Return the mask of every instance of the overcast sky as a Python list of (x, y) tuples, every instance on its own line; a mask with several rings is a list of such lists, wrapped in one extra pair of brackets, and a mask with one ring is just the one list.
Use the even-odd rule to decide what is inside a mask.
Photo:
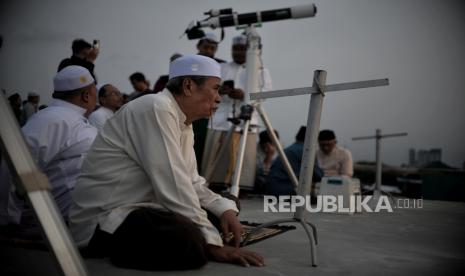
[[(52, 79), (60, 60), (71, 55), (71, 43), (74, 38), (101, 39), (101, 53), (96, 62), (96, 73), (100, 83), (112, 83), (126, 93), (133, 91), (127, 78), (132, 72), (141, 71), (154, 83), (158, 76), (167, 72), (169, 56), (175, 52), (196, 53), (195, 42), (179, 37), (191, 20), (204, 18), (203, 12), (213, 8), (232, 8), (239, 13), (279, 8), (315, 2), (319, 13), (313, 18), (264, 23), (258, 30), (263, 40), (263, 61), (271, 73), (275, 90), (311, 86), (314, 69), (327, 70), (327, 84), (385, 78), (390, 78), (390, 86), (330, 93), (324, 99), (321, 127), (335, 130), (339, 143), (352, 151), (355, 160), (374, 160), (374, 141), (351, 141), (352, 137), (374, 134), (376, 128), (382, 129), (384, 133), (408, 132), (408, 136), (383, 140), (383, 162), (395, 165), (408, 162), (408, 149), (412, 147), (418, 149), (443, 148), (443, 161), (460, 168), (465, 160), (465, 1), (439, 0), (434, 1), (406, 0), (327, 0), (315, 1), (255, 0), (229, 1), (133, 0), (23, 1), (3, 0), (0, 5), (0, 33), (4, 40), (0, 55), (0, 87), (6, 90), (8, 95), (18, 91), (24, 98), (31, 89), (40, 92), (43, 104), (51, 101)], [(306, 123), (310, 95), (268, 100), (264, 105), (274, 127), (278, 130), (285, 145), (291, 144), (298, 128)], [(219, 47), (217, 56), (230, 61), (231, 38), (241, 32), (233, 28), (225, 28), (226, 37)]]

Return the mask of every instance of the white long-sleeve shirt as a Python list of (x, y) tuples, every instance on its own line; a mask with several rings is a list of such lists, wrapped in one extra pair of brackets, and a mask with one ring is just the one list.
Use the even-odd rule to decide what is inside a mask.
[(336, 146), (329, 155), (326, 155), (320, 148), (316, 154), (319, 165), (324, 172), (324, 176), (336, 176), (345, 175), (351, 177), (353, 176), (353, 164), (352, 155), (350, 151), (342, 147)]
[[(66, 218), (71, 204), (71, 192), (79, 175), (82, 162), (98, 131), (90, 125), (84, 115), (86, 110), (76, 105), (57, 99), (53, 99), (50, 106), (40, 111), (30, 118), (22, 130), (25, 139), (29, 147), (32, 156), (41, 171), (47, 175), (52, 188), (52, 194), (62, 215)], [(31, 209), (27, 208), (14, 214), (16, 216), (21, 216), (21, 224), (28, 225), (34, 224), (35, 219)], [(12, 183), (3, 182), (2, 178), (2, 185), (12, 185)], [(11, 204), (20, 204), (18, 203), (8, 202)], [(20, 209), (23, 206), (15, 206)], [(18, 218), (12, 220), (18, 220)]]
[(100, 131), (104, 125), (106, 121), (114, 115), (114, 112), (110, 109), (103, 106), (102, 106), (90, 114), (89, 118), (89, 122)]
[[(235, 111), (235, 115), (237, 118), (240, 114), (240, 108), (244, 103), (244, 101), (232, 99), (227, 95), (222, 95), (222, 98), (217, 110), (212, 117), (208, 127), (217, 130), (226, 131), (230, 130), (232, 123), (227, 120), (229, 118), (233, 116), (233, 110)], [(240, 65), (234, 62), (221, 63), (221, 73), (223, 81), (230, 80), (234, 80), (234, 86), (245, 91), (247, 79), (246, 69), (245, 64)], [(268, 91), (272, 89), (272, 81), (268, 70), (266, 68), (259, 70), (258, 77), (258, 82), (259, 90), (264, 91)], [(257, 111), (254, 111), (251, 120), (251, 125), (258, 125), (258, 115)]]
[(160, 93), (141, 97), (127, 104), (108, 120), (105, 126), (98, 135), (82, 167), (82, 172), (73, 194), (73, 205), (70, 212), (70, 230), (79, 246), (87, 245), (98, 224), (100, 229), (112, 234), (125, 219), (130, 212), (143, 206), (169, 210), (185, 216), (190, 219), (199, 226), (206, 239), (207, 243), (222, 246), (222, 240), (216, 228), (211, 224), (203, 207), (220, 217), (227, 209), (238, 211), (233, 201), (221, 197), (207, 188), (205, 179), (198, 175), (193, 143), (193, 134), (192, 125), (185, 125), (186, 118), (171, 93), (166, 89)]

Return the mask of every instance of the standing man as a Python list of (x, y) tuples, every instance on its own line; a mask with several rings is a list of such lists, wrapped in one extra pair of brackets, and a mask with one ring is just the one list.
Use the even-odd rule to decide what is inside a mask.
[[(97, 98), (94, 80), (88, 70), (79, 66), (71, 65), (58, 72), (54, 78), (54, 87), (53, 100), (48, 108), (41, 110), (27, 122), (22, 131), (33, 158), (42, 172), (47, 175), (52, 188), (51, 192), (61, 213), (66, 222), (71, 202), (71, 192), (74, 187), (81, 168), (81, 164), (97, 133), (96, 129), (87, 122), (86, 115), (94, 110)], [(20, 210), (20, 222), (17, 230), (13, 233), (15, 236), (32, 239), (41, 239), (41, 232), (34, 216), (32, 208), (26, 201), (23, 206), (17, 206)]]
[(352, 156), (350, 151), (344, 148), (337, 146), (337, 142), (335, 134), (332, 130), (321, 130), (318, 137), (319, 149), (317, 152), (317, 159), (320, 166), (324, 172), (324, 176), (344, 176), (353, 177), (353, 165)]
[[(188, 55), (175, 60), (170, 66), (168, 88), (159, 93), (145, 96), (128, 103), (109, 121), (98, 135), (83, 165), (82, 172), (73, 195), (73, 205), (70, 215), (70, 229), (79, 246), (87, 248), (89, 254), (110, 257), (111, 262), (120, 267), (151, 270), (195, 269), (205, 264), (208, 258), (221, 262), (263, 265), (263, 258), (255, 253), (237, 248), (243, 229), (236, 216), (238, 211), (234, 202), (218, 195), (208, 189), (204, 178), (198, 175), (193, 145), (192, 121), (209, 116), (215, 111), (220, 99), (218, 92), (221, 79), (219, 64), (212, 59), (197, 55)], [(233, 232), (236, 247), (224, 245), (218, 229), (209, 221), (206, 209), (219, 219), (223, 236)]]
[(83, 67), (87, 69), (96, 81), (96, 77), (94, 71), (94, 67), (95, 67), (94, 63), (97, 58), (99, 53), (99, 49), (98, 44), (94, 46), (82, 39), (75, 39), (72, 44), (72, 56), (61, 61), (59, 65), (58, 70), (59, 71), (66, 67), (71, 65), (75, 65)]
[(94, 126), (100, 131), (103, 126), (108, 119), (112, 117), (117, 110), (123, 105), (123, 98), (121, 92), (114, 86), (110, 84), (105, 84), (99, 89), (98, 96), (100, 107), (89, 116), (89, 122)]
[(154, 92), (149, 88), (150, 84), (143, 73), (139, 72), (136, 72), (131, 75), (130, 75), (129, 79), (135, 91), (129, 95), (129, 101), (131, 101), (137, 98), (148, 94), (152, 94)]
[(207, 33), (198, 41), (197, 45), (198, 55), (201, 55), (209, 57), (214, 59), (219, 63), (225, 63), (226, 61), (215, 57), (218, 47), (219, 41), (215, 34), (211, 33)]
[[(226, 137), (228, 132), (231, 128), (232, 124), (229, 118), (237, 118), (240, 114), (240, 108), (244, 101), (244, 93), (247, 79), (246, 66), (247, 37), (242, 34), (233, 38), (232, 45), (232, 62), (222, 64), (221, 66), (223, 85), (220, 91), (222, 99), (217, 111), (211, 119), (208, 125), (209, 128), (207, 136), (202, 172), (205, 173), (208, 167), (213, 166), (219, 150)], [(216, 170), (208, 181), (229, 184), (231, 183), (233, 173), (235, 169), (236, 158), (239, 146), (241, 127), (236, 127), (232, 137), (232, 140), (228, 146), (229, 150), (227, 156), (221, 156)], [(248, 169), (242, 171), (241, 179), (241, 183), (246, 186), (253, 186), (255, 177), (256, 155), (256, 147), (258, 123), (258, 113), (253, 111), (251, 121), (251, 130), (247, 138), (247, 144), (244, 159), (244, 168)], [(259, 91), (265, 91), (270, 90), (272, 86), (270, 74), (266, 68), (261, 68), (258, 73), (259, 79)], [(226, 168), (226, 170), (218, 169), (219, 168)]]
[[(193, 123), (194, 137), (194, 146), (198, 167), (199, 170), (202, 167), (203, 155), (205, 148), (205, 144), (207, 133), (208, 118), (203, 118), (198, 120)], [(219, 41), (215, 34), (211, 33), (207, 33), (198, 41), (197, 45), (198, 55), (203, 55), (215, 59), (219, 63), (225, 63), (225, 61), (221, 59), (215, 57), (218, 47)]]

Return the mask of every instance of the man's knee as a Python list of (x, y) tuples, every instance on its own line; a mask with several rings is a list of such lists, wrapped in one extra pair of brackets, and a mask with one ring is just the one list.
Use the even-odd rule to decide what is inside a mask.
[(185, 217), (175, 213), (166, 211), (160, 211), (149, 208), (142, 208), (132, 212), (114, 234), (117, 249), (111, 255), (111, 260), (115, 265), (123, 267), (152, 270), (170, 270), (191, 269), (200, 267), (207, 263), (207, 259), (205, 249), (206, 245), (205, 240), (200, 230), (192, 221)]

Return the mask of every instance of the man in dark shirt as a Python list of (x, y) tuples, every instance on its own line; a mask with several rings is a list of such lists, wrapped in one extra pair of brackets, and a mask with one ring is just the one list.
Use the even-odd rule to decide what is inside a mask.
[[(276, 158), (271, 167), (266, 180), (265, 189), (265, 194), (273, 195), (277, 196), (282, 195), (295, 195), (296, 193), (281, 158)], [(296, 176), (299, 177), (302, 163), (303, 152), (306, 129), (306, 127), (302, 126), (297, 134), (295, 143), (284, 149), (287, 158)], [(323, 172), (315, 161), (312, 182), (319, 182), (323, 176)]]
[(97, 84), (97, 80), (94, 71), (94, 63), (99, 53), (99, 47), (94, 47), (86, 41), (82, 39), (75, 39), (72, 44), (72, 56), (69, 58), (63, 59), (60, 63), (57, 71), (60, 71), (64, 68), (71, 65), (76, 65), (81, 66), (87, 69), (95, 80)]
[(140, 72), (136, 72), (132, 74), (131, 74), (129, 78), (130, 81), (135, 91), (130, 94), (129, 97), (129, 101), (131, 101), (137, 98), (145, 95), (155, 93), (148, 87), (150, 87), (150, 83), (146, 78), (144, 74)]

